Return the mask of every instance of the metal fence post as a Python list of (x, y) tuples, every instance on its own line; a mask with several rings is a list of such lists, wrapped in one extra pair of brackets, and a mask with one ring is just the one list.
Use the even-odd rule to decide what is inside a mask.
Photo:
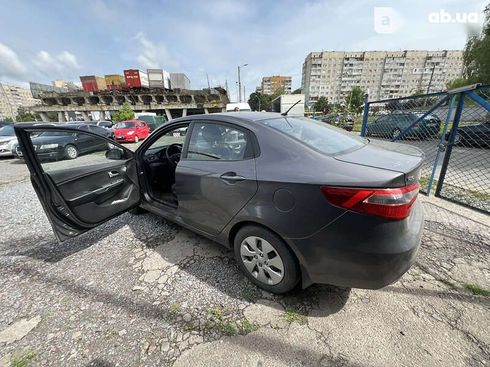
[(429, 196), (431, 192), (433, 183), (437, 168), (441, 151), (442, 145), (442, 143), (445, 139), (446, 134), (449, 123), (454, 105), (454, 100), (455, 102), (456, 96), (452, 95), (449, 102), (448, 110), (444, 126), (441, 135), (439, 147), (438, 147), (431, 174), (428, 184), (427, 191), (427, 196)]
[(465, 94), (467, 93), (463, 92), (458, 94), (459, 95), (459, 99), (455, 113), (453, 124), (449, 138), (441, 169), (440, 175), (435, 194), (436, 197), (440, 197), (440, 193), (441, 193), (449, 162), (458, 128), (464, 104)]
[(368, 94), (366, 94), (364, 100), (363, 118), (362, 123), (360, 135), (364, 137), (366, 134), (368, 119), (369, 109)]

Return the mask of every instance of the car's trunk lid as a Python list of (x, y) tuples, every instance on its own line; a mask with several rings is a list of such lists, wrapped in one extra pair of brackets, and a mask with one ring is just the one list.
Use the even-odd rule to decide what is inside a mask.
[(339, 161), (388, 170), (404, 174), (405, 178), (405, 184), (409, 185), (419, 180), (420, 176), (420, 167), (423, 161), (424, 155), (423, 151), (416, 147), (405, 144), (394, 143), (390, 142), (382, 142), (376, 141), (365, 145), (363, 148), (347, 153), (336, 155), (335, 159)]

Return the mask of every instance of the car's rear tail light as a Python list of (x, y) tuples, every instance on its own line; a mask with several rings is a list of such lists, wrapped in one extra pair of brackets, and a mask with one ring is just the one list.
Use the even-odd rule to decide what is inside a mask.
[(416, 183), (409, 186), (398, 188), (377, 189), (371, 188), (358, 188), (332, 187), (324, 186), (320, 188), (328, 201), (333, 205), (360, 213), (377, 216), (390, 219), (399, 220), (407, 218), (416, 199), (419, 189), (419, 184)]

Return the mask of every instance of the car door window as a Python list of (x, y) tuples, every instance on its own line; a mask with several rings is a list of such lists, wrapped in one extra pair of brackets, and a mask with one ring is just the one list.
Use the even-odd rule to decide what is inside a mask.
[(98, 164), (102, 166), (112, 163), (116, 160), (124, 160), (128, 158), (126, 152), (101, 137), (94, 136), (77, 129), (77, 132), (57, 131), (52, 130), (42, 131), (39, 135), (39, 130), (30, 133), (30, 138), (37, 158), (45, 172), (55, 172), (67, 169), (86, 167), (90, 166), (96, 168)]
[(223, 160), (227, 161), (240, 160), (251, 158), (253, 154), (251, 147), (249, 135), (243, 130), (226, 125), (211, 123), (195, 123), (193, 127), (186, 158), (190, 160)]
[(162, 135), (150, 146), (149, 150), (155, 148), (167, 146), (171, 144), (184, 144), (188, 128), (188, 126), (181, 127), (176, 128), (171, 130)]

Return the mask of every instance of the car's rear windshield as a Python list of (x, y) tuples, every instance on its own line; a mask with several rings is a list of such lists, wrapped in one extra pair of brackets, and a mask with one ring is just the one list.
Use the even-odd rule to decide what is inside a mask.
[(131, 128), (135, 127), (135, 123), (133, 122), (120, 122), (115, 125), (115, 128), (118, 129)]
[(360, 148), (366, 144), (366, 140), (321, 122), (318, 122), (312, 119), (300, 117), (286, 117), (277, 118), (258, 121), (258, 122), (281, 132), (295, 139), (316, 150), (326, 154), (335, 154)]

